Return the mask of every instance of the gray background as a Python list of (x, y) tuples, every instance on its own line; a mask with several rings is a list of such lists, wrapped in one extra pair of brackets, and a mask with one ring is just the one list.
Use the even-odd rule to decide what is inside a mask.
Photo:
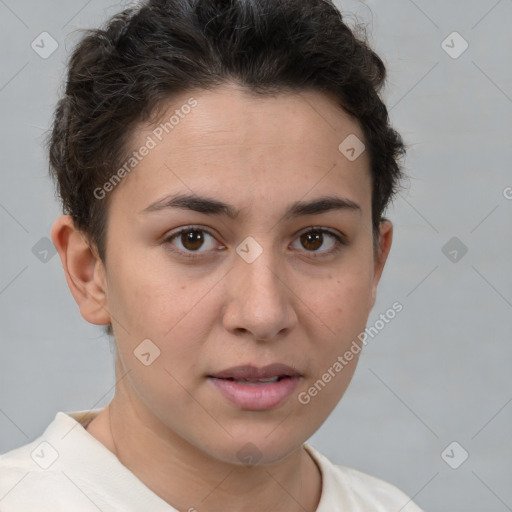
[[(389, 78), (385, 96), (392, 120), (410, 146), (404, 168), (411, 178), (389, 212), (396, 229), (394, 243), (370, 325), (397, 300), (405, 309), (366, 346), (352, 384), (338, 407), (310, 442), (337, 463), (348, 465), (395, 483), (427, 511), (502, 512), (512, 509), (512, 449), (510, 439), (512, 412), (512, 285), (510, 264), (512, 216), (512, 181), (512, 0), (389, 0), (377, 2), (339, 1), (342, 11), (355, 13), (368, 27), (370, 40), (388, 66)], [(57, 412), (105, 406), (113, 395), (114, 376), (111, 343), (99, 328), (83, 320), (68, 289), (58, 255), (50, 252), (46, 264), (34, 255), (33, 247), (41, 251), (60, 210), (47, 174), (47, 158), (42, 145), (63, 76), (65, 60), (78, 37), (77, 29), (96, 26), (126, 3), (95, 0), (28, 1), (0, 0), (0, 106), (1, 110), (0, 267), (0, 453), (26, 443), (39, 436)], [(30, 46), (42, 31), (48, 31), (60, 46), (44, 60)], [(452, 441), (459, 443), (446, 459), (456, 466), (466, 449), (470, 458), (453, 470), (440, 455)], [(458, 53), (463, 46), (450, 34), (457, 30), (470, 46), (455, 59), (442, 48)], [(452, 237), (460, 239), (457, 246), (441, 250)]]

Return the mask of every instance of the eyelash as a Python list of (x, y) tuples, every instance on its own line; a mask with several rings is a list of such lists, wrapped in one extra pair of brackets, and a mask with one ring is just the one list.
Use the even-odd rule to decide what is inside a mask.
[[(325, 257), (339, 253), (343, 248), (348, 245), (345, 236), (324, 228), (314, 226), (310, 226), (305, 230), (301, 232), (297, 235), (297, 238), (307, 233), (312, 232), (330, 235), (335, 240), (335, 244), (334, 248), (328, 251), (306, 251), (314, 258), (318, 258)], [(206, 233), (210, 236), (215, 239), (215, 236), (206, 229), (198, 226), (186, 226), (178, 231), (165, 238), (163, 242), (172, 245), (172, 241), (184, 233), (195, 231)], [(170, 249), (174, 252), (178, 252), (186, 258), (193, 259), (202, 258), (205, 252), (190, 251), (186, 252), (180, 249)]]

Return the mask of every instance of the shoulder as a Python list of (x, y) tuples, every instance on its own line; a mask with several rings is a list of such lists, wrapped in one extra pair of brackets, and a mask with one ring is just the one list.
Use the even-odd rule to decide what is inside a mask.
[(374, 512), (387, 512), (394, 510), (405, 512), (423, 512), (403, 491), (392, 484), (381, 479), (350, 467), (342, 465), (335, 465), (326, 457), (311, 446), (306, 445), (306, 449), (313, 457), (321, 469), (323, 480), (323, 494), (321, 500), (325, 500), (331, 507), (335, 506), (348, 507), (355, 512), (370, 510)]
[(396, 507), (402, 512), (422, 512), (420, 508), (399, 488), (388, 482), (368, 474), (352, 468), (340, 465), (336, 465), (334, 470), (337, 474), (340, 480), (350, 481), (352, 490), (361, 500), (366, 500), (374, 507), (374, 510), (388, 510), (390, 506)]
[[(27, 506), (36, 505), (35, 497), (45, 496), (48, 488), (52, 488), (57, 483), (62, 485), (62, 476), (50, 470), (44, 471), (45, 457), (47, 462), (50, 455), (44, 451), (45, 446), (38, 446), (39, 438), (32, 442), (0, 455), (0, 506), (2, 511), (16, 510), (20, 505)], [(41, 510), (46, 511), (45, 504), (40, 503)], [(42, 466), (38, 464), (38, 457), (41, 461)]]
[[(38, 512), (54, 512), (61, 509), (70, 497), (77, 502), (77, 490), (67, 471), (67, 467), (62, 464), (62, 459), (66, 457), (63, 448), (77, 442), (70, 435), (66, 443), (65, 437), (77, 423), (75, 419), (65, 413), (59, 412), (53, 421), (49, 424), (44, 433), (31, 442), (0, 455), (0, 509), (4, 512), (27, 510), (38, 510)], [(82, 510), (90, 510), (90, 503), (86, 503)], [(84, 496), (78, 496), (78, 502)]]
[(41, 436), (30, 443), (0, 455), (0, 511), (5, 512), (67, 512), (71, 511), (90, 512), (138, 512), (142, 510), (151, 510), (151, 512), (177, 512), (152, 491), (125, 466), (121, 463), (117, 457), (84, 428), (101, 409), (94, 409), (89, 411), (59, 412)]

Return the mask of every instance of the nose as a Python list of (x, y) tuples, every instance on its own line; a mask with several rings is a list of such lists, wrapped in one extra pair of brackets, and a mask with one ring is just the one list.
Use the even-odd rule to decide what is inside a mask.
[(254, 262), (248, 263), (241, 258), (237, 257), (233, 269), (228, 276), (228, 301), (223, 313), (223, 324), (228, 331), (238, 336), (243, 335), (254, 340), (273, 341), (291, 331), (296, 324), (298, 320), (294, 306), (296, 298), (287, 280), (283, 266), (279, 264), (269, 250), (265, 250)]

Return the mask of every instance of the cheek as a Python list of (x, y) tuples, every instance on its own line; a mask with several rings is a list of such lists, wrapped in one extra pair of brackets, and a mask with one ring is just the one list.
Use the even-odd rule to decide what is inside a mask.
[(315, 287), (309, 286), (306, 295), (306, 302), (325, 324), (332, 335), (340, 335), (344, 338), (348, 335), (353, 334), (353, 329), (361, 328), (366, 321), (370, 312), (371, 286), (371, 274), (366, 271), (359, 271), (355, 269), (351, 271), (341, 270), (337, 272), (333, 272), (324, 280)]
[[(325, 380), (330, 380), (322, 394), (325, 407), (333, 406), (342, 395), (349, 383), (355, 370), (360, 352), (357, 348), (360, 344), (358, 337), (365, 329), (370, 311), (371, 287), (371, 273), (354, 269), (350, 272), (340, 269), (338, 273), (333, 272), (317, 287), (309, 287), (306, 302), (314, 314), (309, 323), (309, 338), (314, 341), (314, 347), (311, 351), (311, 360), (315, 380), (321, 379), (325, 372), (331, 371), (331, 375), (325, 375)], [(343, 359), (341, 364), (344, 368), (340, 371), (339, 356), (343, 357), (348, 350), (350, 360)]]
[[(194, 290), (194, 286), (188, 286), (183, 275), (161, 257), (151, 260), (149, 256), (152, 250), (156, 253), (159, 249), (146, 249), (138, 254), (123, 249), (119, 245), (120, 249), (114, 255), (109, 273), (108, 288), (108, 308), (113, 317), (114, 324), (119, 322), (121, 334), (134, 333), (134, 335), (160, 339), (185, 317), (198, 301), (199, 290)], [(122, 256), (129, 253), (130, 257)]]
[(210, 325), (216, 314), (208, 291), (214, 287), (216, 281), (213, 277), (202, 279), (188, 279), (169, 265), (144, 265), (140, 263), (130, 268), (130, 262), (115, 267), (111, 275), (111, 292), (109, 296), (109, 309), (112, 315), (116, 338), (122, 360), (125, 367), (134, 371), (143, 380), (142, 384), (149, 386), (152, 380), (157, 389), (161, 382), (169, 380), (171, 376), (160, 371), (148, 372), (134, 355), (143, 341), (149, 339), (156, 348), (149, 344), (150, 350), (159, 354), (153, 366), (164, 368), (181, 383), (196, 373), (198, 356)]

